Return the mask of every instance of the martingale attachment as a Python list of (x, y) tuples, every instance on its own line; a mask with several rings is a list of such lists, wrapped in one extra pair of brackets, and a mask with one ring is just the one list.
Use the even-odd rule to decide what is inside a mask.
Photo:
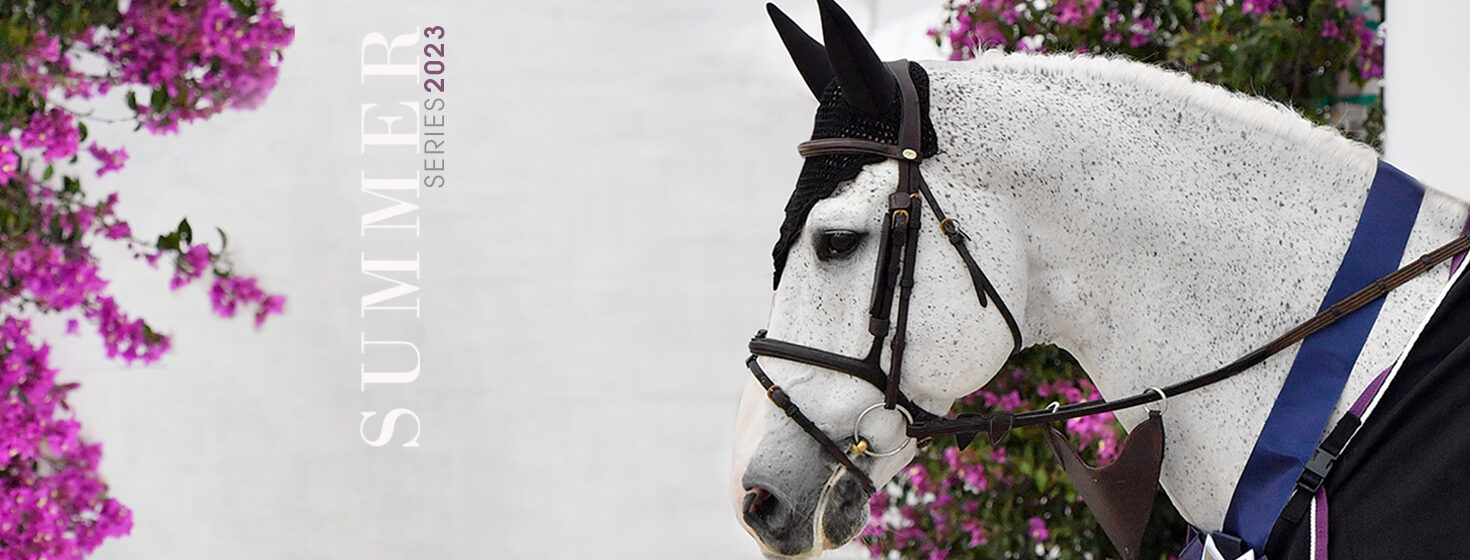
[(1112, 463), (1100, 468), (1088, 466), (1078, 454), (1076, 446), (1052, 424), (1043, 429), (1046, 440), (1085, 503), (1093, 514), (1123, 559), (1132, 560), (1138, 557), (1157, 491), (1164, 450), (1164, 431), (1161, 412), (1150, 411), (1148, 419), (1134, 428), (1123, 441), (1118, 456)]

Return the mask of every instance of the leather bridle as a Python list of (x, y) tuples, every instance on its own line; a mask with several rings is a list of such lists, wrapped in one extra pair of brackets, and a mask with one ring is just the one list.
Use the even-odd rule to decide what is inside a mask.
[[(762, 356), (789, 360), (846, 373), (870, 383), (884, 393), (883, 409), (900, 409), (911, 425), (915, 422), (931, 422), (941, 418), (917, 406), (899, 390), (913, 283), (921, 210), (926, 202), (941, 228), (966, 265), (982, 308), (992, 300), (1012, 333), (1013, 353), (1021, 348), (1021, 337), (1017, 321), (969, 252), (967, 236), (953, 219), (947, 218), (920, 173), (922, 130), (922, 117), (918, 94), (908, 70), (909, 61), (901, 60), (887, 64), (898, 83), (902, 113), (897, 145), (852, 138), (813, 139), (797, 146), (803, 158), (827, 155), (879, 155), (899, 162), (899, 177), (896, 190), (889, 195), (875, 269), (868, 330), (873, 342), (865, 358), (858, 359), (812, 347), (766, 337), (763, 329), (750, 341), (748, 367), (767, 392), (768, 397), (842, 465), (855, 475), (868, 492), (875, 491), (871, 479), (851, 460), (854, 455), (884, 456), (898, 453), (905, 445), (884, 453), (871, 448), (854, 427), (854, 443), (845, 450), (806, 417), (780, 386), (774, 383), (762, 369), (757, 358)], [(883, 343), (893, 327), (888, 372), (880, 365)], [(895, 293), (898, 301), (895, 320), (890, 324)], [(857, 424), (876, 407), (870, 407), (858, 417)]]
[[(797, 148), (803, 157), (844, 154), (881, 156), (898, 161), (899, 177), (896, 189), (889, 197), (875, 272), (868, 330), (873, 342), (866, 356), (859, 359), (804, 345), (768, 338), (763, 329), (750, 341), (747, 365), (773, 402), (834, 459), (856, 477), (866, 491), (875, 492), (874, 482), (852, 459), (863, 454), (880, 457), (894, 455), (915, 439), (922, 442), (938, 436), (955, 435), (963, 448), (979, 433), (984, 432), (994, 445), (1013, 428), (1038, 425), (1144, 405), (1220, 382), (1244, 371), (1375, 300), (1454, 255), (1470, 249), (1470, 234), (1465, 234), (1367, 286), (1272, 341), (1218, 369), (1163, 388), (1152, 387), (1136, 395), (1112, 401), (1100, 399), (1026, 412), (966, 413), (949, 419), (917, 407), (900, 389), (909, 305), (913, 286), (920, 212), (927, 203), (942, 231), (966, 265), (982, 308), (992, 301), (1013, 335), (1013, 354), (1022, 348), (1018, 323), (967, 248), (969, 238), (952, 218), (947, 218), (921, 175), (922, 108), (905, 60), (887, 63), (899, 86), (902, 116), (896, 145), (851, 138), (816, 139), (801, 143)], [(851, 444), (845, 448), (818, 427), (761, 368), (758, 357), (784, 359), (852, 375), (873, 385), (884, 393), (883, 409), (898, 410), (906, 417), (908, 441), (892, 450), (878, 452), (858, 433), (864, 417), (879, 405), (866, 408), (856, 419)], [(880, 365), (883, 344), (893, 326), (888, 371)], [(890, 322), (895, 292), (898, 300), (895, 322)]]

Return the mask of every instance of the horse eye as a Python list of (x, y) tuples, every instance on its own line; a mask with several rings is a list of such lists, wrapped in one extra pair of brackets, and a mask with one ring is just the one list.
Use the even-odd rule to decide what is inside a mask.
[(859, 245), (864, 234), (857, 232), (845, 230), (829, 230), (820, 235), (817, 245), (817, 255), (820, 261), (845, 257), (852, 253)]

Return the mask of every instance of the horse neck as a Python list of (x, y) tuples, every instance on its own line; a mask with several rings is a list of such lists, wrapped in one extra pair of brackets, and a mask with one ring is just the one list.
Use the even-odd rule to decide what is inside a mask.
[[(1319, 130), (1276, 106), (1239, 98), (1142, 65), (1108, 60), (1010, 57), (967, 64), (935, 65), (935, 126), (951, 157), (981, 157), (962, 166), (968, 182), (1009, 200), (1012, 223), (1021, 224), (1028, 258), (1024, 320), (1029, 342), (1053, 342), (1072, 352), (1107, 399), (1167, 385), (1219, 367), (1261, 345), (1315, 313), (1348, 246), (1376, 166), (1372, 150)], [(1219, 529), (1233, 488), (1294, 357), (1295, 346), (1237, 378), (1170, 400), (1163, 482), (1180, 511), (1197, 527)], [(1416, 282), (1390, 298), (1381, 315), (1401, 329), (1375, 329), (1346, 390), (1348, 402), (1377, 371), (1391, 362), (1424, 309), (1406, 301), (1409, 296), (1432, 300), (1433, 283)], [(1463, 205), (1419, 221), (1409, 251), (1447, 241)], [(1118, 412), (1118, 418), (1130, 428), (1145, 418), (1141, 409)]]

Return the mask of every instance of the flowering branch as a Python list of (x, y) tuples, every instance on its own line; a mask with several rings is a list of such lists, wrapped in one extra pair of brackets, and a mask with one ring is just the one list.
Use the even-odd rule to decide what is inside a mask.
[[(153, 363), (170, 349), (170, 337), (122, 309), (109, 291), (92, 249), (99, 243), (121, 243), (154, 267), (166, 256), (172, 263), (170, 288), (177, 290), (209, 276), (211, 301), (216, 315), (228, 318), (246, 310), (258, 326), (284, 309), (285, 297), (260, 290), (256, 279), (237, 274), (226, 251), (224, 231), (217, 249), (196, 241), (188, 221), (148, 242), (136, 236), (128, 222), (116, 214), (118, 194), (93, 198), (84, 190), (83, 155), (97, 177), (122, 170), (129, 158), (125, 148), (89, 143), (86, 121), (129, 120), (157, 135), (177, 132), (179, 125), (208, 118), (224, 110), (257, 108), (276, 83), (282, 51), (294, 37), (270, 0), (131, 0), (122, 11), (115, 0), (0, 2), (0, 559), (83, 558), (106, 538), (129, 534), (132, 524), (129, 510), (110, 496), (98, 473), (101, 445), (83, 442), (65, 398), (78, 384), (56, 384), (47, 344), (33, 336), (30, 318), (41, 315), (66, 316), (68, 333), (76, 334), (84, 322), (101, 337), (107, 357), (129, 363)], [(121, 91), (133, 115), (122, 119), (100, 119), (72, 109), (75, 102), (107, 95)], [(101, 72), (77, 69), (102, 66)]]

